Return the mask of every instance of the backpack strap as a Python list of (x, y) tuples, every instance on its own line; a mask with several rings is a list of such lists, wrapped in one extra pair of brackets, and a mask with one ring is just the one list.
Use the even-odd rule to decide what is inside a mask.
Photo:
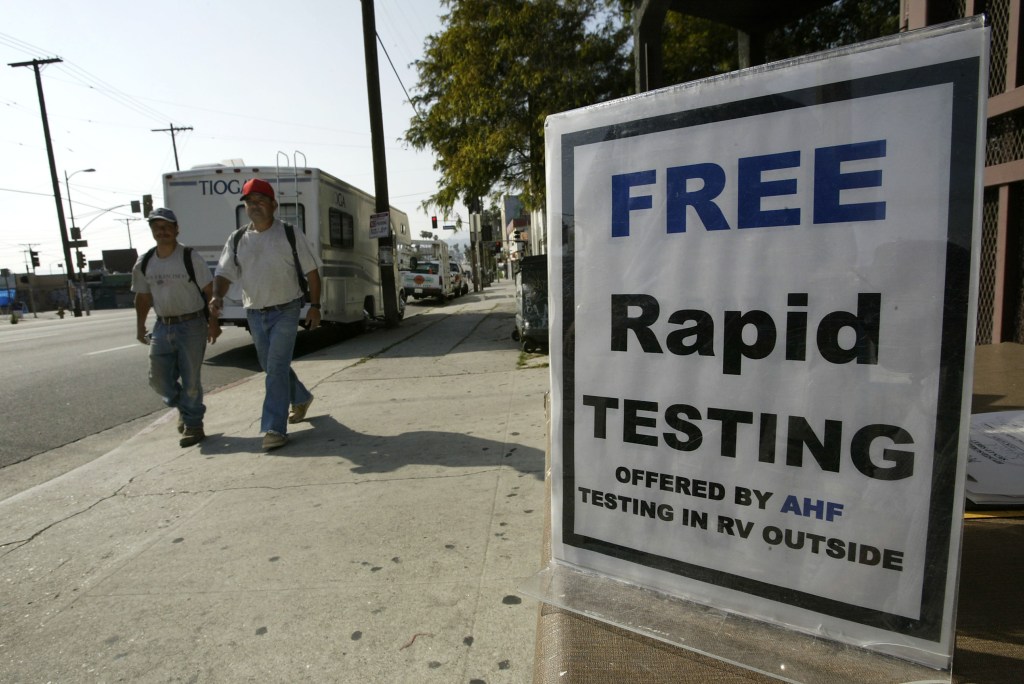
[(237, 255), (239, 242), (248, 228), (248, 224), (239, 228), (234, 231), (231, 238), (232, 242), (232, 249), (233, 257), (236, 268), (240, 269), (240, 266)]
[(291, 247), (297, 278), (305, 301), (309, 301), (309, 295), (308, 284), (302, 271), (297, 252), (294, 228), (291, 224), (284, 222), (286, 236)]
[(156, 247), (153, 247), (145, 253), (142, 259), (141, 266), (141, 272), (143, 276), (145, 276), (148, 265), (156, 250)]
[(209, 320), (209, 307), (207, 298), (205, 293), (199, 286), (196, 277), (192, 256), (193, 250), (191, 247), (185, 246), (183, 251), (184, 253), (184, 263), (189, 279), (196, 287), (204, 303), (203, 311), (205, 320)]

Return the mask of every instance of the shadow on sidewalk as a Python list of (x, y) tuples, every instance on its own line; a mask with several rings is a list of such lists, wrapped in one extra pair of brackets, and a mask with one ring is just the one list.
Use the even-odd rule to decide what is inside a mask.
[[(353, 464), (351, 471), (357, 474), (388, 473), (409, 465), (452, 467), (483, 467), (508, 466), (542, 481), (544, 473), (544, 450), (511, 443), (505, 443), (469, 434), (440, 431), (416, 431), (393, 435), (376, 435), (354, 431), (330, 416), (320, 415), (308, 419), (314, 429), (290, 434), (290, 442), (282, 448), (269, 452), (270, 456), (295, 458), (334, 457), (345, 459)], [(200, 444), (200, 453), (209, 456), (243, 453), (262, 453), (262, 437), (212, 434)]]

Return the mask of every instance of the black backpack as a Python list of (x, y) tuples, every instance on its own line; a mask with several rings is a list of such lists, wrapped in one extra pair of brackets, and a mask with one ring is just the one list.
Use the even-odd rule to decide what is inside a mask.
[[(184, 245), (183, 250), (184, 265), (190, 281), (195, 285), (204, 303), (203, 311), (205, 319), (209, 320), (209, 311), (208, 302), (205, 293), (198, 285), (196, 278), (192, 257), (193, 248)], [(141, 266), (141, 271), (144, 276), (148, 265), (156, 250), (155, 246), (143, 255)]]
[[(297, 253), (296, 242), (294, 227), (289, 223), (283, 222), (286, 236), (292, 251), (295, 270), (298, 282), (303, 295), (304, 301), (309, 301), (309, 297), (308, 284), (305, 276), (302, 271)], [(248, 229), (248, 225), (238, 228), (232, 235), (232, 253), (234, 261), (236, 267), (240, 269), (237, 254), (239, 242), (244, 234)]]

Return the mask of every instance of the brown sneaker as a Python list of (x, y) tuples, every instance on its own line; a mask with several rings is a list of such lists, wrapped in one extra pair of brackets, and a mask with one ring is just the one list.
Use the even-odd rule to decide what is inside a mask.
[(267, 431), (262, 442), (262, 446), (265, 451), (269, 451), (284, 446), (287, 442), (287, 436), (283, 434), (273, 431)]
[(194, 445), (201, 441), (206, 437), (202, 426), (198, 426), (196, 427), (184, 427), (182, 435), (179, 441), (179, 445), (183, 448), (189, 447)]
[(308, 410), (313, 401), (313, 396), (307, 402), (300, 404), (296, 404), (292, 405), (290, 414), (288, 420), (289, 423), (293, 424), (301, 422), (305, 417)]

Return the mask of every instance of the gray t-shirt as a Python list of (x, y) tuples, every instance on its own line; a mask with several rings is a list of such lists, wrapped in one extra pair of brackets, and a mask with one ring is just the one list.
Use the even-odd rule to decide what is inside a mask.
[(152, 295), (154, 309), (159, 317), (179, 316), (203, 310), (204, 302), (196, 285), (201, 289), (212, 281), (212, 276), (209, 268), (195, 249), (191, 253), (197, 284), (191, 283), (184, 262), (184, 247), (178, 244), (172, 254), (162, 259), (156, 252), (148, 262), (145, 275), (142, 274), (142, 256), (133, 267), (131, 291), (138, 293), (147, 293)]
[[(275, 219), (274, 224), (263, 232), (256, 231), (250, 223), (239, 242), (237, 252), (238, 263), (236, 267), (233, 251), (234, 232), (229, 237), (220, 256), (215, 274), (240, 285), (243, 292), (243, 307), (248, 308), (261, 308), (283, 304), (303, 296), (297, 277), (292, 252), (281, 219)], [(322, 267), (321, 259), (314, 253), (302, 233), (295, 228), (296, 250), (303, 275)]]

